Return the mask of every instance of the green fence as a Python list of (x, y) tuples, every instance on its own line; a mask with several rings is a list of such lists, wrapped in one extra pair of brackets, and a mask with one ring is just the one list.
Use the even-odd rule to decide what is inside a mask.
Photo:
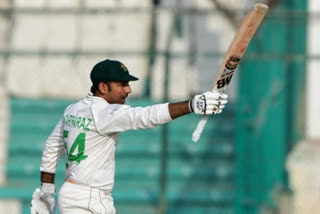
[[(238, 95), (237, 116), (237, 139), (236, 143), (237, 165), (237, 188), (236, 213), (253, 214), (263, 210), (275, 210), (279, 205), (279, 196), (282, 191), (288, 191), (288, 177), (285, 167), (286, 156), (293, 146), (304, 136), (304, 116), (306, 61), (306, 34), (307, 30), (306, 1), (297, 0), (283, 2), (266, 17), (262, 27), (251, 43), (248, 52), (248, 56), (255, 56), (254, 58), (246, 57), (241, 66)], [(262, 55), (268, 57), (258, 59)]]

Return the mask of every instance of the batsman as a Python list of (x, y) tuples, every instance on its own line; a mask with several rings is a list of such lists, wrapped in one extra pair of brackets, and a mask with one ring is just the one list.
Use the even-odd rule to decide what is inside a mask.
[(40, 168), (41, 174), (41, 185), (33, 193), (31, 204), (31, 214), (54, 214), (56, 204), (54, 195), (56, 191), (54, 179), (59, 159), (64, 153), (66, 157), (66, 164), (65, 181), (58, 194), (58, 209), (60, 214), (87, 214), (91, 213), (102, 214), (112, 214), (116, 213), (111, 193), (114, 185), (115, 165), (115, 153), (119, 133), (129, 130), (146, 129), (169, 122), (181, 116), (192, 113), (203, 115), (220, 114), (226, 105), (228, 96), (223, 93), (210, 91), (194, 96), (192, 99), (177, 103), (166, 103), (143, 107), (131, 107), (125, 104), (126, 99), (131, 92), (129, 82), (139, 80), (130, 74), (126, 66), (119, 61), (106, 59), (97, 63), (93, 68), (90, 74), (92, 84), (90, 93), (82, 99), (66, 108), (60, 120), (46, 141), (42, 156)]

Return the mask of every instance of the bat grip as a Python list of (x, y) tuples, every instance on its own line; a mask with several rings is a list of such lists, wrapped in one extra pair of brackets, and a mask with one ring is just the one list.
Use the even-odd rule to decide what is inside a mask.
[(193, 142), (197, 142), (198, 141), (205, 126), (207, 122), (209, 117), (208, 115), (204, 115), (198, 123), (196, 128), (192, 135), (192, 140)]

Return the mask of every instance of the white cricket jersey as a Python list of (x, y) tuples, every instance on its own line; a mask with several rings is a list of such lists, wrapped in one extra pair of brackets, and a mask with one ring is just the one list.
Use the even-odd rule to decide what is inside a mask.
[(64, 151), (66, 156), (66, 173), (65, 178), (70, 179), (78, 183), (110, 191), (112, 190), (114, 182), (115, 166), (115, 151), (119, 132), (123, 132), (128, 130), (145, 129), (154, 127), (158, 125), (166, 123), (172, 120), (169, 113), (168, 104), (159, 104), (146, 107), (131, 107), (127, 105), (115, 104), (110, 104), (102, 98), (94, 96), (89, 94), (78, 102), (67, 107), (63, 116), (47, 140), (44, 148), (40, 170), (44, 172), (55, 173), (58, 162)]

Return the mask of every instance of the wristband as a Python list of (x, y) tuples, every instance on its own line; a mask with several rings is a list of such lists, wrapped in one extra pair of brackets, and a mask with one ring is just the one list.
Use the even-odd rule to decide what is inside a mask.
[(189, 100), (189, 104), (188, 105), (190, 112), (194, 112), (192, 105), (193, 99), (191, 100)]

